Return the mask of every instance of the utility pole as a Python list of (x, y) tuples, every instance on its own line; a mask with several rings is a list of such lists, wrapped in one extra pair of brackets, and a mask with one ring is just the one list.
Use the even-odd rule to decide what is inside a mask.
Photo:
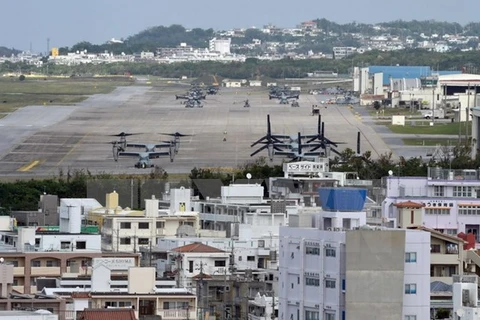
[(468, 83), (467, 94), (467, 102), (466, 115), (465, 128), (466, 126), (465, 133), (465, 145), (469, 144), (468, 143), (468, 128), (469, 122), (470, 104), (470, 83)]
[(432, 125), (434, 125), (435, 121), (435, 88), (433, 88), (432, 93)]
[(271, 320), (275, 320), (275, 293), (272, 287), (272, 307)]

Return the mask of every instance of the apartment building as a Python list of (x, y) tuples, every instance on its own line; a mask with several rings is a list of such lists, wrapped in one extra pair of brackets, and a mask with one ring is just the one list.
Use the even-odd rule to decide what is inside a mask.
[[(170, 204), (170, 210), (159, 210), (159, 200), (154, 198), (145, 200), (146, 204), (146, 208), (144, 212), (130, 213), (123, 214), (119, 213), (109, 214), (102, 216), (103, 223), (101, 231), (102, 235), (102, 250), (117, 252), (140, 252), (140, 247), (155, 247), (158, 239), (168, 236), (174, 237), (179, 236), (187, 236), (194, 237), (199, 235), (199, 218), (197, 212), (190, 211), (190, 189), (174, 189)], [(114, 203), (112, 207), (116, 207)]]
[(427, 177), (411, 177), (391, 176), (384, 178), (385, 186), (385, 199), (382, 205), (382, 216), (387, 226), (395, 227), (401, 224), (406, 225), (405, 221), (401, 221), (402, 208), (397, 204), (412, 201), (422, 206), (417, 208), (414, 224), (424, 226), (450, 235), (467, 234), (474, 234), (478, 244), (480, 240), (480, 222), (478, 218), (480, 211), (480, 200), (477, 195), (480, 188), (480, 170), (454, 170), (438, 168), (429, 168)]
[[(69, 299), (66, 308), (67, 312), (74, 315), (74, 320), (87, 308), (130, 308), (134, 310), (137, 319), (149, 319), (159, 316), (165, 320), (196, 319), (196, 297), (186, 289), (170, 288), (156, 288), (155, 268), (132, 267), (128, 264), (118, 262), (113, 259), (109, 259), (95, 264), (92, 275), (92, 285), (90, 289), (70, 288), (44, 288), (43, 292)], [(115, 269), (127, 270), (128, 278), (127, 288), (115, 288), (111, 286), (112, 272)]]
[[(0, 257), (4, 259), (4, 263), (13, 266), (13, 289), (18, 292), (28, 294), (37, 292), (37, 279), (45, 277), (59, 277), (66, 275), (91, 274), (93, 258), (106, 257), (113, 257), (130, 259), (133, 265), (138, 265), (140, 256), (130, 253), (102, 253), (100, 246), (100, 234), (83, 234), (79, 232), (55, 232), (37, 233), (35, 227), (21, 227), (16, 231), (0, 231), (1, 238), (0, 243)], [(69, 218), (74, 222), (67, 222), (61, 226), (61, 231), (80, 231), (79, 219), (80, 215), (73, 215)]]
[[(20, 294), (14, 291), (13, 282), (14, 284), (14, 266), (3, 261), (0, 264), (0, 274), (2, 275), (0, 278), (0, 310), (5, 310), (0, 312), (0, 317), (3, 318), (20, 319), (25, 318), (25, 311), (20, 310), (36, 310), (40, 309), (48, 313), (48, 312), (57, 314), (53, 318), (62, 320), (66, 320), (65, 315), (60, 312), (66, 309), (66, 300), (53, 296), (43, 295), (37, 294), (33, 295), (27, 294)], [(35, 319), (33, 311), (27, 319)], [(37, 317), (42, 314), (36, 313)]]
[(362, 209), (365, 201), (365, 190), (335, 188), (335, 189), (320, 188), (319, 192), (324, 206), (316, 212), (300, 213), (289, 226), (280, 228), (279, 319), (371, 319), (372, 314), (380, 315), (382, 319), (404, 319), (405, 315), (413, 319), (424, 319), (429, 317), (430, 295), (429, 285), (430, 245), (430, 234), (424, 231), (414, 230), (376, 228), (365, 226), (366, 214)]

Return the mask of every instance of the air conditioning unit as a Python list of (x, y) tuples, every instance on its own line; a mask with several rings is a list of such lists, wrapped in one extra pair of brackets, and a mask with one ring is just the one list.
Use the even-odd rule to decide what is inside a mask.
[(341, 228), (334, 228), (334, 231), (341, 231)]

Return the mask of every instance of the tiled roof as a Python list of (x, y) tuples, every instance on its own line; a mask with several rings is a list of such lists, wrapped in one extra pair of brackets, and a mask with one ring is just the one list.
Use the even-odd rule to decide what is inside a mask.
[(111, 308), (113, 309), (85, 309), (80, 315), (79, 320), (136, 320), (135, 314), (133, 309), (117, 309)]
[(204, 273), (199, 273), (201, 274), (198, 274), (192, 277), (192, 279), (196, 279), (194, 280), (201, 279), (199, 280), (206, 279), (212, 279), (212, 276), (208, 274)]
[(206, 245), (203, 244), (199, 242), (196, 242), (191, 244), (175, 248), (171, 251), (186, 253), (221, 253), (225, 252), (225, 251)]
[(411, 201), (407, 201), (405, 202), (395, 203), (394, 206), (396, 206), (398, 208), (421, 208), (425, 206), (424, 204), (418, 203)]

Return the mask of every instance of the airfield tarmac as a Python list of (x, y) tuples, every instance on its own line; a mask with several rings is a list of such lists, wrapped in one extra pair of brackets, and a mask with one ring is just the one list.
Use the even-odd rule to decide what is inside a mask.
[[(22, 108), (0, 120), (0, 133), (3, 138), (0, 142), (0, 176), (37, 176), (42, 177), (56, 175), (62, 170), (88, 169), (91, 173), (138, 173), (141, 169), (134, 168), (137, 158), (121, 157), (116, 163), (113, 159), (112, 146), (108, 143), (118, 138), (109, 136), (121, 132), (140, 133), (127, 138), (127, 142), (154, 143), (172, 138), (159, 134), (179, 132), (194, 135), (181, 138), (180, 150), (172, 163), (168, 157), (153, 159), (152, 162), (170, 173), (189, 173), (193, 167), (204, 168), (234, 168), (258, 157), (267, 155), (266, 150), (253, 158), (249, 156), (257, 148), (251, 148), (250, 144), (266, 134), (266, 117), (270, 114), (273, 134), (296, 135), (299, 131), (305, 134), (316, 134), (318, 117), (310, 115), (312, 104), (319, 104), (318, 97), (304, 94), (299, 97), (299, 108), (278, 104), (277, 100), (269, 100), (267, 90), (237, 89), (221, 89), (218, 95), (207, 96), (203, 108), (187, 108), (175, 99), (175, 94), (183, 94), (189, 87), (166, 85), (161, 87), (134, 86), (120, 87), (108, 94), (95, 95), (74, 106), (33, 106)], [(392, 150), (369, 123), (362, 122), (346, 105), (329, 105), (321, 110), (322, 120), (326, 123), (325, 134), (331, 140), (345, 142), (336, 150), (341, 151), (347, 147), (356, 149), (357, 130), (361, 132), (361, 151), (371, 150), (373, 159)], [(250, 102), (251, 108), (242, 107), (247, 98)], [(283, 158), (277, 157), (272, 163), (280, 164)]]

